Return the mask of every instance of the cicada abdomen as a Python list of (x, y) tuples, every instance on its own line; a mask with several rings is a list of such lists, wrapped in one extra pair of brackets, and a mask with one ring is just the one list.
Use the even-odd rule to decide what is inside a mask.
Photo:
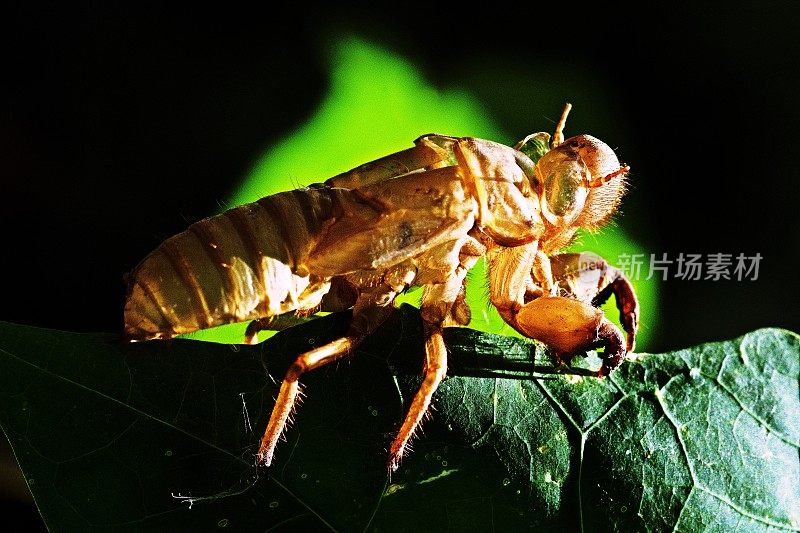
[(335, 218), (336, 192), (324, 187), (300, 189), (270, 196), (197, 222), (185, 231), (166, 240), (137, 266), (128, 278), (128, 294), (125, 309), (125, 336), (131, 340), (165, 338), (219, 325), (272, 316), (295, 310), (310, 310), (318, 306), (329, 285), (329, 281), (310, 274), (306, 265), (309, 254), (321, 232)]

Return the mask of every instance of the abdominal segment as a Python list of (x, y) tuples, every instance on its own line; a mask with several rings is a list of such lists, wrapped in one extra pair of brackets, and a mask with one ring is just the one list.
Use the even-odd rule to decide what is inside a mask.
[(322, 190), (306, 189), (274, 195), (198, 222), (185, 231), (165, 241), (139, 264), (129, 278), (128, 297), (125, 308), (125, 336), (132, 340), (163, 338), (224, 324), (272, 316), (295, 310), (311, 309), (317, 307), (330, 282), (310, 274), (305, 266), (310, 249), (331, 213), (331, 196)]

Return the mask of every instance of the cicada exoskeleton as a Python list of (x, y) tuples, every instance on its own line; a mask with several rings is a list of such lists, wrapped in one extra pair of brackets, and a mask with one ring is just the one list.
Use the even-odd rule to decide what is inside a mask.
[[(389, 467), (395, 470), (447, 369), (447, 357), (441, 329), (447, 324), (467, 324), (471, 313), (464, 300), (465, 275), (480, 257), (488, 258), (490, 300), (507, 323), (524, 335), (547, 343), (560, 360), (588, 348), (605, 347), (598, 376), (609, 374), (633, 348), (639, 312), (635, 293), (624, 275), (598, 258), (599, 267), (586, 268), (576, 254), (559, 254), (580, 228), (596, 229), (613, 214), (622, 196), (627, 169), (605, 143), (585, 134), (564, 140), (561, 132), (570, 106), (566, 108), (553, 139), (545, 132), (530, 136), (513, 148), (487, 140), (430, 134), (417, 138), (413, 147), (361, 166), (313, 186), (273, 195), (196, 223), (165, 242), (143, 260), (131, 274), (125, 312), (125, 336), (131, 340), (159, 339), (227, 323), (253, 320), (246, 336), (251, 340), (268, 318), (291, 312), (302, 314), (353, 308), (353, 319), (347, 335), (298, 356), (287, 372), (258, 453), (258, 462), (269, 466), (278, 438), (295, 403), (301, 374), (347, 355), (364, 337), (374, 331), (393, 311), (395, 297), (414, 286), (424, 287), (420, 309), (425, 331), (425, 377), (390, 448)], [(596, 307), (614, 293), (627, 339)]]

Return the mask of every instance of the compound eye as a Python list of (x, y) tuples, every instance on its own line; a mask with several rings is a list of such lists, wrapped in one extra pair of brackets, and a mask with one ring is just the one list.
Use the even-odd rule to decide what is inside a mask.
[(541, 195), (541, 201), (542, 213), (551, 225), (560, 225), (568, 223), (576, 217), (584, 207), (588, 192), (586, 185), (586, 167), (583, 161), (573, 153), (569, 154), (564, 151), (556, 149), (548, 153), (537, 165), (536, 174), (542, 184), (543, 191)]
[(577, 210), (582, 209), (586, 191), (584, 184), (584, 178), (579, 163), (572, 161), (567, 161), (556, 167), (553, 172), (546, 178), (544, 186), (546, 200), (550, 211), (556, 216), (569, 218)]

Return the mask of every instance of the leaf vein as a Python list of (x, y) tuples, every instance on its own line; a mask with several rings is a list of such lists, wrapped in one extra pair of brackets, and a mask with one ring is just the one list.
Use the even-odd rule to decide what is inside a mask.
[(765, 517), (756, 515), (740, 507), (727, 498), (712, 491), (698, 484), (697, 488), (722, 502), (743, 516), (747, 517), (764, 524), (786, 530), (793, 531), (800, 531), (800, 528), (794, 527), (791, 525), (771, 520)]

